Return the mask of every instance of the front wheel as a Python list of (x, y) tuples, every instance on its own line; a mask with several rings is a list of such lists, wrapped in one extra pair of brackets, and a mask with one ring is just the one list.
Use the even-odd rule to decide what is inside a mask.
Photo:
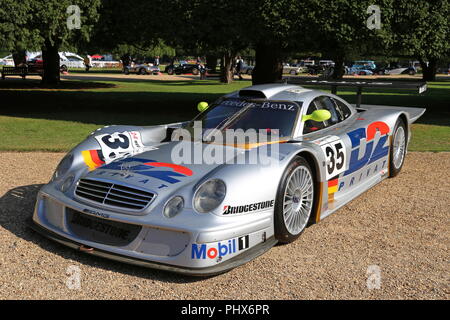
[(195, 68), (192, 69), (192, 74), (194, 75), (198, 75), (200, 73), (199, 69)]
[(278, 241), (282, 243), (289, 243), (295, 241), (305, 229), (311, 217), (314, 205), (314, 181), (311, 167), (305, 159), (301, 157), (296, 157), (288, 166), (283, 175), (277, 194), (274, 213), (275, 231), (275, 236)]
[(403, 165), (406, 153), (406, 147), (407, 143), (406, 140), (407, 138), (406, 127), (402, 119), (398, 119), (394, 130), (394, 134), (392, 140), (392, 145), (390, 149), (390, 169), (389, 176), (394, 177), (399, 174)]

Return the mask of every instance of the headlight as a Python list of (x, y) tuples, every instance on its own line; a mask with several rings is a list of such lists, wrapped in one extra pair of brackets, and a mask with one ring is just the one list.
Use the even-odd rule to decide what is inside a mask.
[(60, 188), (61, 190), (61, 192), (66, 192), (71, 186), (74, 181), (74, 177), (75, 176), (71, 175), (70, 176), (66, 178)]
[(184, 201), (182, 197), (178, 196), (176, 196), (168, 201), (164, 207), (163, 212), (163, 213), (167, 218), (171, 218), (177, 215), (183, 209), (184, 205)]
[(202, 213), (206, 213), (211, 211), (217, 208), (222, 202), (225, 197), (226, 193), (226, 188), (225, 184), (222, 180), (216, 179), (211, 179), (202, 184), (197, 190), (194, 197), (194, 207), (197, 212)]
[(58, 179), (68, 172), (68, 171), (72, 165), (73, 159), (73, 154), (68, 154), (63, 158), (57, 167), (52, 178), (52, 181), (56, 179)]

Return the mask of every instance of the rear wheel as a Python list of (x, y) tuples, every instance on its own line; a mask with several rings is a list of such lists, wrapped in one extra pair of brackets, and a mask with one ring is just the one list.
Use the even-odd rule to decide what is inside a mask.
[(406, 139), (407, 135), (406, 131), (406, 127), (402, 119), (398, 119), (394, 130), (394, 134), (392, 140), (392, 145), (390, 149), (390, 177), (395, 177), (400, 172), (403, 165), (406, 153)]
[(124, 71), (124, 74), (127, 75), (130, 73), (128, 68), (127, 67)]
[(194, 75), (198, 75), (199, 73), (199, 69), (195, 68), (192, 69), (192, 74)]
[(283, 175), (277, 194), (274, 213), (275, 231), (275, 236), (278, 241), (282, 243), (290, 243), (297, 239), (307, 226), (312, 214), (314, 203), (314, 183), (313, 174), (309, 164), (305, 159), (299, 156), (294, 159), (288, 166)]
[(167, 69), (168, 76), (169, 75), (173, 75), (174, 71), (173, 68), (171, 68)]
[(145, 69), (146, 68), (141, 68), (139, 72), (141, 75), (146, 75), (147, 73)]

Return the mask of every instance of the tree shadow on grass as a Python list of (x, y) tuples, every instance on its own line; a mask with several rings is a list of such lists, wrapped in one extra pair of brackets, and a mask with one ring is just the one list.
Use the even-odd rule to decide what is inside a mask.
[(52, 92), (25, 90), (7, 90), (2, 92), (3, 102), (11, 100), (12, 104), (3, 104), (0, 108), (0, 115), (24, 118), (73, 121), (88, 124), (97, 124), (101, 125), (112, 124), (123, 124), (140, 125), (161, 124), (191, 119), (198, 112), (196, 107), (199, 101), (213, 102), (224, 94), (171, 92), (134, 92), (112, 91), (105, 92), (99, 91), (56, 91)]
[(41, 184), (34, 184), (14, 188), (5, 193), (0, 199), (0, 226), (25, 241), (30, 242), (49, 252), (54, 253), (65, 259), (76, 261), (81, 264), (110, 271), (117, 272), (131, 276), (171, 283), (191, 283), (208, 279), (208, 277), (190, 277), (158, 270), (141, 267), (118, 262), (99, 257), (86, 254), (64, 246), (56, 242), (52, 241), (37, 233), (28, 226), (29, 220), (32, 216), (36, 197), (39, 190), (43, 185)]
[[(221, 97), (224, 93), (209, 93), (183, 92), (175, 87), (189, 86), (218, 85), (213, 81), (206, 82), (187, 80), (144, 80), (132, 80), (136, 82), (159, 84), (169, 87), (173, 86), (173, 90), (161, 92), (155, 91), (145, 91), (144, 87), (138, 91), (125, 91), (126, 87), (108, 90), (82, 90), (82, 86), (100, 86), (114, 86), (114, 84), (77, 81), (64, 81), (65, 85), (73, 87), (65, 89), (45, 90), (37, 88), (24, 88), (20, 90), (10, 89), (0, 90), (2, 97), (2, 102), (8, 101), (13, 103), (7, 104), (3, 103), (0, 109), (0, 115), (28, 118), (73, 121), (89, 124), (105, 125), (111, 124), (148, 125), (168, 123), (192, 119), (197, 113), (196, 106), (199, 101), (206, 101), (211, 103)], [(363, 91), (362, 104), (414, 107), (423, 107), (427, 108), (425, 115), (419, 119), (417, 123), (450, 125), (450, 110), (448, 106), (450, 93), (450, 79), (445, 79), (444, 84), (440, 84), (436, 87), (431, 87), (424, 93), (419, 95), (409, 90), (387, 89), (367, 89)], [(337, 94), (350, 103), (356, 103), (356, 94), (354, 89), (342, 88)], [(329, 91), (329, 86), (312, 88)], [(383, 78), (393, 82), (400, 79)]]
[[(205, 80), (200, 80), (200, 76), (188, 75), (180, 75), (176, 76), (172, 79), (160, 79), (158, 75), (133, 75), (123, 76), (106, 75), (108, 76), (100, 75), (85, 75), (73, 74), (68, 76), (62, 77), (67, 81), (73, 80), (82, 81), (106, 81), (113, 82), (136, 83), (159, 84), (163, 84), (169, 86), (193, 86), (197, 85), (202, 86), (215, 86), (221, 84), (217, 81), (219, 78), (215, 76), (206, 77), (208, 78)], [(209, 80), (215, 80), (213, 81), (207, 81)]]
[(48, 90), (52, 91), (65, 90), (78, 90), (101, 89), (105, 89), (114, 88), (118, 86), (116, 84), (97, 82), (65, 81), (61, 81), (61, 83), (57, 85), (50, 85), (42, 84), (40, 80), (30, 79), (9, 79), (5, 80), (0, 80), (0, 89), (25, 90)]

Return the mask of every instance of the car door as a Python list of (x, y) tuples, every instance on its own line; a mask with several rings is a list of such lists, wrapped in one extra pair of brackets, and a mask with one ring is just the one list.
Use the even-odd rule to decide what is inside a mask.
[(340, 189), (339, 181), (345, 174), (349, 166), (349, 159), (351, 151), (351, 142), (346, 133), (345, 127), (352, 116), (352, 111), (345, 104), (339, 105), (336, 99), (329, 96), (323, 95), (315, 98), (309, 105), (306, 113), (310, 114), (315, 110), (326, 109), (331, 113), (331, 117), (328, 121), (318, 122), (309, 120), (304, 123), (303, 132), (303, 136), (305, 140), (310, 141), (319, 147), (325, 160), (324, 167), (326, 184), (325, 189), (328, 196), (328, 202), (329, 209), (332, 209), (340, 203), (339, 198), (343, 198), (345, 192)]

